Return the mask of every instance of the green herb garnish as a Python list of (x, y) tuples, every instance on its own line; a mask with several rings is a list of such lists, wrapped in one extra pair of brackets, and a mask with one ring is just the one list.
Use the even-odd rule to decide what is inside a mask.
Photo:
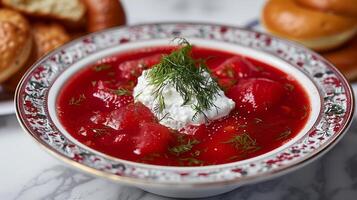
[(263, 71), (264, 71), (264, 67), (260, 66), (255, 66), (256, 70), (260, 72)]
[(190, 151), (191, 151), (194, 145), (199, 143), (199, 141), (194, 139), (195, 140), (188, 140), (186, 144), (181, 144), (177, 146), (175, 146), (171, 148), (169, 148), (169, 151), (177, 156), (178, 156), (183, 153)]
[(131, 92), (129, 90), (122, 88), (120, 88), (116, 90), (112, 90), (113, 93), (120, 96), (127, 95), (131, 95)]
[(201, 160), (195, 158), (189, 157), (187, 158), (181, 158), (178, 160), (188, 162), (188, 165), (202, 165), (204, 162)]
[(145, 156), (141, 159), (143, 162), (148, 161), (152, 161), (156, 158), (159, 158), (160, 156), (160, 154), (156, 153), (153, 153), (149, 154)]
[(201, 153), (201, 151), (199, 150), (194, 151), (196, 152), (191, 153), (191, 156), (196, 157), (198, 157)]
[(156, 90), (153, 92), (158, 103), (156, 109), (160, 114), (165, 108), (165, 100), (162, 93), (166, 85), (172, 84), (180, 95), (181, 95), (184, 101), (182, 105), (186, 105), (192, 102), (195, 97), (198, 102), (191, 106), (196, 112), (193, 117), (194, 120), (199, 114), (204, 114), (204, 111), (210, 109), (215, 106), (213, 102), (216, 95), (220, 89), (216, 81), (212, 79), (207, 78), (209, 71), (204, 61), (202, 60), (194, 60), (191, 56), (192, 45), (184, 39), (181, 39), (180, 43), (180, 48), (168, 55), (162, 57), (161, 61), (150, 70), (147, 75), (151, 85), (155, 86)]
[(231, 161), (239, 158), (239, 156), (238, 155), (234, 155), (234, 156), (229, 157), (227, 160)]
[(84, 94), (81, 94), (77, 97), (79, 98), (73, 97), (71, 98), (69, 102), (69, 105), (74, 105), (79, 106), (86, 98)]
[(94, 132), (94, 137), (100, 137), (104, 135), (104, 134), (108, 134), (109, 128), (106, 127), (102, 128), (95, 128), (91, 130)]
[(295, 89), (295, 86), (289, 83), (287, 83), (284, 85), (285, 89), (286, 89), (291, 92), (292, 91)]
[(263, 122), (263, 120), (259, 118), (254, 118), (254, 122), (255, 124), (259, 124)]
[(247, 133), (243, 133), (243, 134), (236, 135), (231, 139), (222, 143), (232, 144), (235, 148), (240, 150), (253, 152), (259, 150), (260, 148), (261, 147), (257, 146), (256, 140), (250, 137)]
[(308, 113), (308, 107), (304, 105), (302, 109), (303, 113), (302, 117), (299, 119), (305, 119), (307, 117)]
[(111, 67), (111, 66), (107, 64), (99, 64), (101, 65), (97, 65), (93, 67), (93, 70), (97, 72), (98, 72), (112, 68)]
[(287, 139), (291, 134), (292, 132), (288, 127), (288, 129), (280, 133), (276, 139), (277, 140)]
[(115, 72), (108, 72), (107, 75), (110, 76), (115, 76)]
[(95, 81), (91, 81), (92, 86), (95, 86), (97, 83), (97, 81), (93, 80)]

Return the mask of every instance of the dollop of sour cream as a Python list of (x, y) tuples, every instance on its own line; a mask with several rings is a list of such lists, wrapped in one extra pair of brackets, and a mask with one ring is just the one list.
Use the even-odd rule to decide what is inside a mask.
[[(175, 88), (172, 84), (166, 84), (162, 92), (164, 98), (165, 106), (162, 112), (157, 112), (158, 102), (154, 94), (156, 87), (150, 84), (147, 74), (151, 69), (143, 71), (142, 75), (138, 78), (138, 82), (133, 91), (133, 94), (135, 102), (140, 102), (150, 109), (153, 114), (159, 119), (159, 123), (174, 130), (178, 130), (185, 127), (189, 125), (199, 125), (204, 123), (208, 120), (213, 120), (221, 118), (229, 114), (231, 110), (235, 107), (234, 101), (225, 96), (224, 92), (221, 90), (218, 91), (214, 97), (213, 103), (214, 107), (211, 108), (204, 111), (204, 113), (197, 113), (195, 118), (196, 110), (192, 107), (197, 103), (197, 99), (193, 96), (191, 101), (182, 106), (184, 100), (180, 94)], [(210, 81), (213, 81), (209, 74), (207, 73), (203, 75)]]

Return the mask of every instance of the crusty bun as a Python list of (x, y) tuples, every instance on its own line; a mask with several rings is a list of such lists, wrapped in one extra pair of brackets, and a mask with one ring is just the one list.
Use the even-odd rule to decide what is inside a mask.
[(64, 44), (70, 40), (70, 37), (63, 27), (60, 24), (54, 23), (47, 24), (43, 23), (36, 23), (32, 25), (32, 31), (35, 43), (35, 45), (36, 57), (39, 58), (56, 48)]
[(26, 19), (20, 14), (18, 12), (7, 9), (0, 9), (0, 83), (4, 81), (21, 69), (27, 60), (29, 56), (31, 51), (32, 41), (29, 25)]
[(330, 12), (335, 13), (341, 15), (349, 16), (353, 17), (357, 17), (357, 0), (296, 0), (298, 3), (304, 6), (314, 9), (320, 10), (326, 12)]
[(71, 40), (73, 40), (83, 36), (87, 35), (87, 32), (85, 31), (74, 31), (76, 32), (71, 32), (69, 33), (70, 35)]
[(85, 14), (85, 7), (80, 0), (1, 0), (5, 7), (6, 6), (11, 8), (25, 13), (32, 16), (47, 17), (55, 19), (64, 20), (69, 22), (78, 23), (82, 20)]
[(352, 40), (346, 43), (346, 45), (341, 48), (331, 51), (323, 53), (322, 55), (332, 63), (350, 80), (356, 80), (357, 78), (357, 36), (355, 36)]
[(119, 0), (83, 0), (84, 4), (86, 5), (87, 11), (87, 29), (89, 32), (93, 32), (97, 31), (116, 26), (123, 25), (126, 23), (126, 18), (123, 7), (122, 6)]
[(354, 36), (357, 31), (357, 19), (350, 17), (340, 16), (335, 14), (314, 10), (301, 6), (294, 0), (269, 0), (264, 7), (261, 20), (266, 29), (273, 34), (296, 41), (312, 49), (321, 51), (331, 49), (339, 46)]
[(10, 92), (14, 92), (19, 81), (26, 71), (31, 66), (41, 57), (57, 47), (65, 43), (70, 40), (70, 36), (66, 32), (62, 26), (56, 23), (49, 24), (36, 22), (37, 23), (31, 24), (32, 29), (32, 33), (34, 40), (34, 44), (32, 47), (31, 53), (27, 61), (21, 69), (10, 77), (4, 82), (2, 84), (6, 90)]
[(28, 59), (20, 70), (18, 71), (6, 80), (5, 82), (1, 83), (4, 89), (10, 93), (16, 92), (15, 91), (17, 86), (20, 80), (25, 73), (36, 61), (38, 59), (36, 54), (36, 46), (34, 45), (32, 45), (32, 47), (30, 55)]

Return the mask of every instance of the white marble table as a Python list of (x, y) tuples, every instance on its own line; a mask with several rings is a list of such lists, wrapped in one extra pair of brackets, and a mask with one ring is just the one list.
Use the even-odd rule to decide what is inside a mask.
[[(118, 185), (102, 179), (98, 179), (69, 168), (53, 158), (34, 143), (30, 137), (23, 133), (14, 115), (0, 117), (0, 200), (14, 199), (29, 200), (36, 199), (71, 200), (87, 199), (92, 200), (143, 200), (166, 199), (137, 189)], [(249, 200), (262, 199), (276, 199), (311, 200), (320, 199), (353, 200), (357, 199), (357, 122), (354, 122), (347, 135), (333, 149), (320, 159), (301, 169), (279, 178), (257, 184), (243, 187), (226, 194), (210, 198), (214, 200), (226, 200), (245, 199)], [(263, 0), (124, 0), (125, 6), (129, 15), (129, 24), (162, 21), (194, 21), (223, 23), (235, 25), (241, 25), (258, 16)]]

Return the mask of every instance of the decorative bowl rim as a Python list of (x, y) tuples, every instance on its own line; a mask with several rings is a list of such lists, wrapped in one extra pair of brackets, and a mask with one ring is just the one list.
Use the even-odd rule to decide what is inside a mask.
[[(29, 69), (21, 80), (15, 93), (16, 114), (21, 125), (32, 137), (36, 141), (49, 152), (69, 164), (92, 174), (134, 185), (167, 185), (185, 183), (182, 187), (203, 186), (222, 183), (222, 184), (233, 183), (241, 184), (267, 178), (281, 174), (298, 167), (326, 152), (326, 147), (332, 147), (342, 136), (350, 124), (354, 108), (354, 101), (352, 89), (343, 75), (327, 61), (317, 54), (293, 42), (283, 40), (270, 35), (237, 27), (219, 24), (179, 22), (181, 23), (158, 23), (144, 24), (114, 28), (108, 30), (90, 34), (77, 39), (55, 50), (40, 60)], [(306, 71), (319, 87), (328, 90), (329, 83), (325, 85), (319, 81), (323, 78), (336, 78), (342, 93), (336, 94), (329, 99), (333, 102), (345, 97), (345, 110), (340, 114), (322, 113), (330, 108), (329, 105), (324, 105), (321, 116), (332, 115), (325, 121), (338, 119), (338, 130), (329, 135), (324, 143), (317, 148), (302, 157), (297, 158), (293, 157), (301, 153), (290, 152), (294, 156), (271, 163), (269, 168), (261, 168), (254, 172), (238, 166), (220, 169), (221, 165), (214, 165), (209, 169), (202, 172), (198, 166), (192, 172), (186, 167), (173, 167), (172, 170), (166, 168), (162, 170), (157, 168), (150, 170), (150, 165), (143, 167), (131, 166), (121, 163), (115, 163), (100, 156), (83, 154), (79, 159), (77, 154), (70, 150), (76, 145), (62, 137), (61, 133), (51, 129), (54, 123), (46, 120), (48, 127), (44, 127), (39, 124), (29, 122), (33, 113), (29, 111), (25, 104), (32, 100), (32, 105), (42, 109), (45, 119), (49, 118), (46, 105), (37, 105), (41, 99), (44, 104), (47, 100), (46, 94), (62, 71), (76, 62), (60, 60), (68, 56), (69, 58), (82, 55), (85, 51), (89, 51), (94, 47), (98, 47), (87, 54), (94, 53), (114, 46), (113, 40), (119, 44), (141, 40), (142, 38), (157, 39), (155, 34), (162, 34), (161, 39), (176, 36), (177, 33), (184, 37), (188, 35), (202, 39), (214, 39), (247, 47), (265, 52), (270, 49), (271, 51), (276, 50), (274, 45), (281, 45), (293, 52), (302, 54), (305, 59), (303, 63), (293, 63), (301, 58), (280, 55), (282, 60), (291, 59), (291, 64), (297, 68), (301, 68)], [(47, 86), (31, 86), (29, 80), (34, 81), (35, 76), (45, 77), (50, 82)], [(244, 43), (243, 39), (238, 41), (231, 35), (238, 36), (257, 44)], [(53, 143), (54, 139), (63, 139), (61, 148)], [(255, 168), (263, 163), (256, 162), (244, 167)], [(93, 158), (100, 159), (101, 165), (93, 165)], [(102, 49), (96, 50), (102, 43), (98, 42), (108, 42)], [(48, 136), (55, 133), (59, 134), (59, 138)], [(57, 72), (45, 71), (55, 67)], [(312, 77), (314, 73), (320, 73), (319, 77)], [(308, 63), (307, 57), (315, 61)], [(324, 127), (326, 132), (331, 131), (328, 127)], [(45, 72), (37, 72), (42, 67)], [(76, 52), (70, 50), (77, 47)], [(274, 56), (280, 56), (276, 51)], [(318, 72), (314, 71), (313, 67), (316, 67)], [(138, 30), (143, 31), (143, 33), (137, 33)], [(309, 131), (306, 135), (313, 133)], [(209, 35), (213, 33), (217, 35)]]

